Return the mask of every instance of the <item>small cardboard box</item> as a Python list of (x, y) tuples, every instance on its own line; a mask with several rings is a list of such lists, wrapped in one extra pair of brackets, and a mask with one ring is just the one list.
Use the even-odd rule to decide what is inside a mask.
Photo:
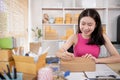
[(37, 74), (37, 72), (38, 70), (46, 65), (46, 57), (47, 53), (45, 53), (40, 56), (39, 57), (37, 62), (35, 64), (34, 59), (33, 57), (25, 56), (21, 56), (13, 55), (13, 59), (14, 58), (17, 71), (20, 72), (31, 74)]
[(37, 54), (39, 50), (40, 45), (41, 47), (41, 42), (34, 42), (30, 43), (30, 51)]
[(0, 52), (0, 61), (9, 61), (13, 59), (12, 56), (13, 52), (12, 54), (12, 50), (5, 50), (1, 49)]
[(95, 66), (95, 61), (91, 59), (87, 58), (76, 57), (76, 58), (70, 61), (62, 61), (61, 59), (60, 64), (60, 68), (63, 72), (64, 71), (68, 70), (72, 72), (85, 71), (95, 71), (96, 67)]
[(12, 66), (16, 65), (15, 64), (13, 60), (11, 61), (6, 62), (8, 61), (4, 62), (6, 61), (2, 62), (4, 61), (0, 61), (0, 72), (3, 72), (3, 69), (7, 71), (6, 72), (8, 71), (7, 66), (7, 64), (10, 68), (10, 70), (12, 70)]

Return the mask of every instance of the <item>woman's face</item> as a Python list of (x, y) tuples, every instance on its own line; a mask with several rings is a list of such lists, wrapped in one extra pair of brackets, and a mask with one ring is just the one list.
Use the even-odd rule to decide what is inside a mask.
[(91, 34), (94, 30), (96, 25), (96, 23), (93, 18), (92, 18), (88, 16), (89, 17), (83, 17), (80, 21), (80, 26), (79, 26), (82, 33), (82, 36), (85, 38), (90, 38)]

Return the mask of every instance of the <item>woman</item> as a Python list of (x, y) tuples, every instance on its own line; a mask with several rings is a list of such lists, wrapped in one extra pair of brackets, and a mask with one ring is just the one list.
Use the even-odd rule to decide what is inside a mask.
[[(56, 56), (64, 60), (71, 60), (75, 57), (81, 57), (90, 58), (94, 59), (96, 63), (113, 63), (120, 62), (120, 56), (118, 52), (112, 44), (110, 40), (107, 36), (107, 35), (102, 32), (102, 28), (100, 16), (98, 12), (94, 9), (85, 9), (80, 15), (78, 21), (78, 28), (77, 33), (71, 36), (61, 48), (57, 51)], [(110, 55), (109, 57), (103, 58), (98, 58), (100, 53), (100, 46), (103, 45), (104, 45), (108, 51)], [(67, 51), (73, 44), (73, 46), (74, 54), (71, 54), (71, 53)]]

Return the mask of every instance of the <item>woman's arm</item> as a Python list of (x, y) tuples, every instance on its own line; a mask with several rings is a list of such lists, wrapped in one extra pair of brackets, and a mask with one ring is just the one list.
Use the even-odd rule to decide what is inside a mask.
[(70, 60), (75, 56), (71, 53), (67, 52), (67, 51), (74, 43), (76, 39), (75, 40), (76, 35), (75, 34), (73, 35), (69, 38), (68, 39), (65, 43), (66, 44), (62, 44), (64, 45), (57, 51), (56, 56), (64, 60)]
[(111, 55), (109, 57), (103, 58), (99, 58), (95, 60), (97, 64), (98, 63), (115, 63), (120, 62), (120, 56), (118, 52), (111, 42), (109, 38), (108, 38), (106, 34), (103, 34), (103, 36), (105, 40), (105, 47), (109, 53)]

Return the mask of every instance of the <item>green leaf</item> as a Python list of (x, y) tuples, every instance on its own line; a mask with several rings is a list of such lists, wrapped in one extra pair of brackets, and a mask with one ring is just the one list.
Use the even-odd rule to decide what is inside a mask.
[(41, 29), (38, 29), (38, 38), (40, 38), (42, 36)]

